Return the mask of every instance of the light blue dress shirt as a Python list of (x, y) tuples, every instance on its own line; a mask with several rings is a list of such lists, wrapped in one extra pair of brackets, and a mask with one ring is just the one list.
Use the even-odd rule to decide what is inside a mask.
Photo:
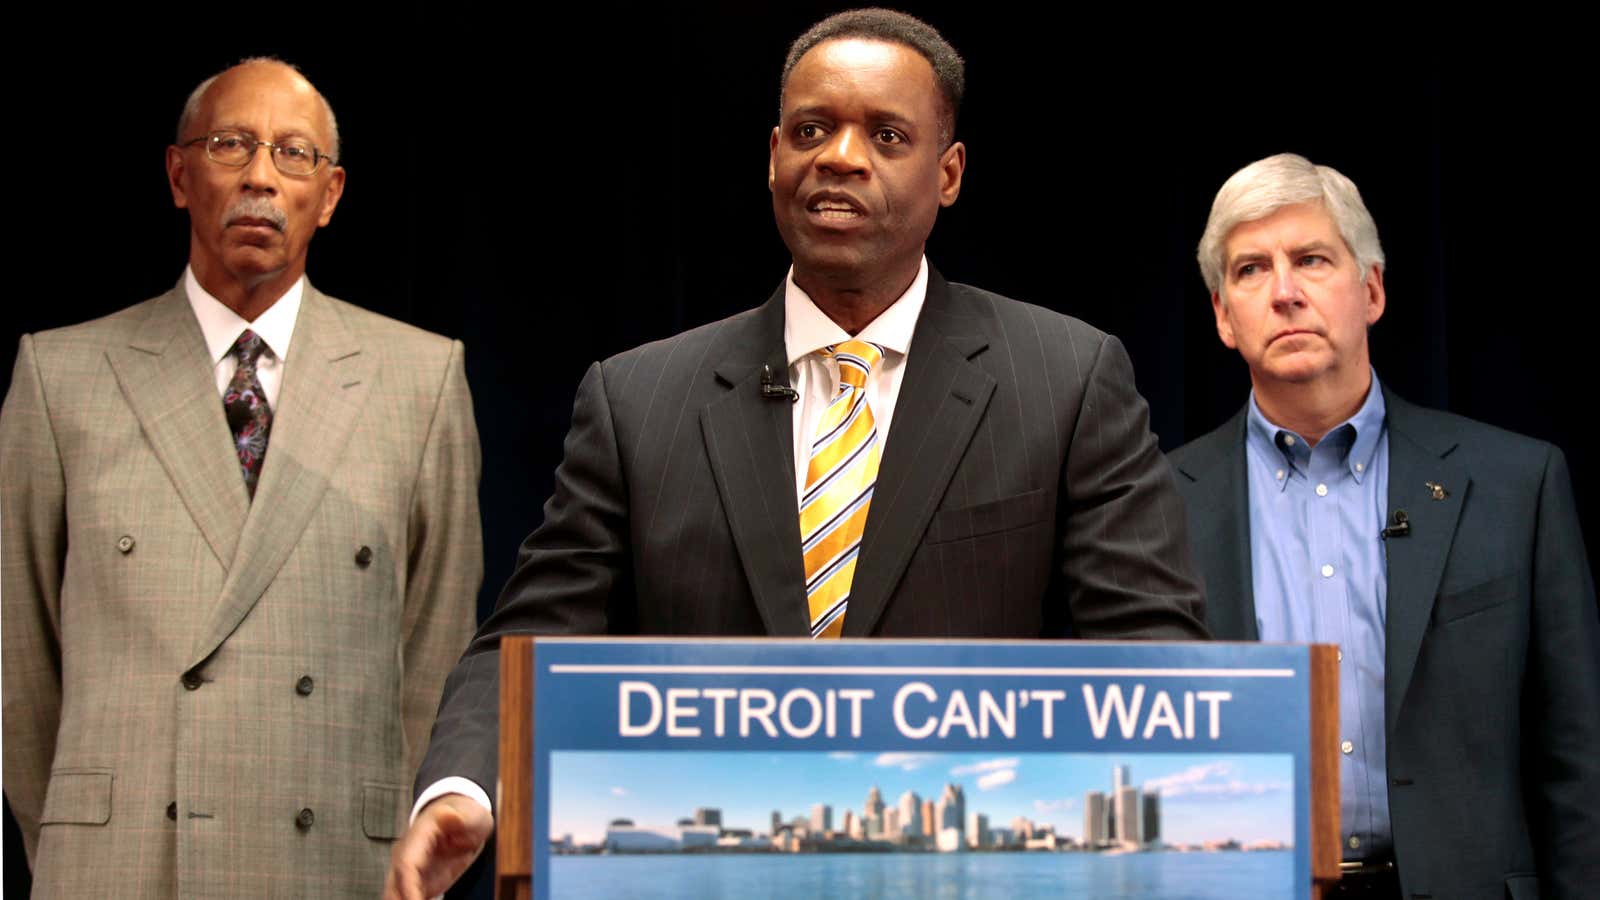
[(1387, 515), (1388, 445), (1384, 401), (1375, 372), (1366, 400), (1358, 412), (1310, 447), (1301, 435), (1268, 422), (1251, 394), (1246, 441), (1253, 592), (1260, 640), (1270, 642), (1339, 644), (1341, 838), (1347, 860), (1387, 854), (1392, 844), (1387, 802), (1384, 712), (1386, 585), (1386, 559), (1381, 534)]

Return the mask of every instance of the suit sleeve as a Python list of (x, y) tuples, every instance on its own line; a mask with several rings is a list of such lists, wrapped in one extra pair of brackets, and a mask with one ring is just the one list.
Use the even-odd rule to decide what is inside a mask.
[(0, 543), (3, 547), (0, 580), (3, 663), (4, 740), (3, 744), (4, 790), (21, 831), (30, 865), (34, 859), (61, 711), (60, 591), (67, 548), (64, 475), (31, 336), (22, 337), (10, 388), (0, 415), (0, 468), (5, 486), (0, 492)]
[(481, 456), (460, 341), (453, 342), (423, 453), (411, 511), (405, 605), (403, 717), (407, 743), (408, 773), (417, 771), (445, 678), (469, 639), (475, 622), (476, 600), (483, 573), (482, 539), (478, 500)]
[(586, 374), (578, 390), (562, 462), (556, 471), (554, 492), (544, 509), (544, 521), (520, 547), (516, 568), (500, 596), (495, 612), (486, 620), (447, 682), (428, 755), (417, 777), (417, 793), (446, 776), (468, 777), (494, 797), (497, 778), (499, 640), (505, 634), (604, 634), (624, 629), (633, 595), (629, 570), (627, 494), (601, 366), (595, 363)]
[(1536, 539), (1530, 668), (1523, 699), (1527, 761), (1524, 766), (1535, 845), (1541, 856), (1541, 894), (1557, 898), (1590, 897), (1600, 880), (1600, 619), (1565, 460), (1560, 451), (1552, 448), (1541, 487)]
[(1083, 638), (1185, 640), (1208, 639), (1203, 622), (1204, 603), (1191, 555), (1184, 509), (1171, 471), (1149, 427), (1148, 405), (1136, 389), (1131, 362), (1118, 339), (1105, 335), (1090, 368), (1062, 476), (1061, 563), (1076, 636)]

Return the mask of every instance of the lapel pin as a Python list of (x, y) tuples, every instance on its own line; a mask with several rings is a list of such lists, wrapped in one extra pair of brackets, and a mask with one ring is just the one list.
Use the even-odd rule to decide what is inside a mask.
[(1429, 481), (1424, 483), (1430, 490), (1432, 499), (1438, 501), (1446, 499), (1448, 492), (1442, 484)]

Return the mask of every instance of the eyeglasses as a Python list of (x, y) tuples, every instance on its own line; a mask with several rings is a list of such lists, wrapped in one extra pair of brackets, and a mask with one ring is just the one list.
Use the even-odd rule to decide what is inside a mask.
[(216, 131), (184, 143), (185, 147), (203, 143), (209, 159), (223, 165), (236, 168), (248, 165), (259, 147), (269, 147), (273, 164), (280, 173), (292, 176), (307, 176), (316, 172), (322, 160), (332, 161), (332, 157), (319, 151), (314, 144), (303, 139), (293, 138), (278, 142), (258, 140), (248, 135), (231, 131)]

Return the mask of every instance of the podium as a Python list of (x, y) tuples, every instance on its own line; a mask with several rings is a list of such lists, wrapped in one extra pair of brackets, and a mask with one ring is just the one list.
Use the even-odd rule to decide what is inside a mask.
[[(511, 635), (502, 641), (496, 892), (498, 898), (594, 896), (590, 885), (637, 871), (658, 897), (700, 892), (674, 885), (786, 884), (787, 871), (837, 884), (876, 884), (884, 894), (903, 892), (927, 877), (1003, 879), (1015, 896), (1060, 896), (1062, 886), (1116, 882), (1159, 900), (1162, 884), (1191, 885), (1217, 873), (1249, 883), (1253, 897), (1316, 898), (1339, 877), (1338, 662), (1333, 646), (1047, 642), (546, 639)], [(786, 821), (775, 797), (842, 795), (868, 800), (791, 806)], [(623, 815), (666, 803), (683, 817), (674, 822)]]

